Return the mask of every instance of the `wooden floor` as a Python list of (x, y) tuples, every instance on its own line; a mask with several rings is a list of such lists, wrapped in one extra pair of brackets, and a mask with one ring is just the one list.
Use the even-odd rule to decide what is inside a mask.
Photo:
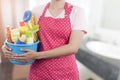
[(0, 64), (0, 80), (26, 80), (27, 78), (27, 77), (29, 70), (29, 65), (23, 66), (18, 65), (14, 65), (8, 61), (6, 61)]

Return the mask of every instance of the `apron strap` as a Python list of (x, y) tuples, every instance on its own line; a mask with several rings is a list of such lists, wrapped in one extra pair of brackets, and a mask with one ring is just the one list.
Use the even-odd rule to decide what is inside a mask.
[(45, 7), (43, 12), (42, 15), (43, 16), (45, 16), (45, 14), (50, 4), (50, 1)]
[[(66, 1), (64, 6), (65, 12), (65, 16), (69, 16), (72, 10), (73, 6), (68, 4)], [(45, 7), (43, 12), (42, 15), (43, 16), (45, 16), (45, 14), (50, 4), (49, 2)]]
[(72, 10), (73, 6), (72, 5), (67, 3), (66, 1), (65, 3), (65, 7), (64, 5), (65, 12), (65, 16), (69, 16)]

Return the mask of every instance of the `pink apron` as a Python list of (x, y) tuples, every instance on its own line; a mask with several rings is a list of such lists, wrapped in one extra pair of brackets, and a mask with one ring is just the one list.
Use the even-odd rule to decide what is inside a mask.
[[(72, 10), (73, 6), (68, 6), (68, 3), (65, 3), (64, 10), (65, 8), (65, 17), (63, 18), (57, 18), (57, 19), (50, 17), (45, 17), (46, 10), (48, 9), (50, 2), (45, 8), (42, 15), (39, 20), (40, 29), (38, 33), (41, 41), (42, 42), (40, 47), (39, 49), (40, 51), (44, 51), (56, 48), (64, 45), (69, 43), (69, 39), (70, 37), (71, 31), (70, 14)], [(54, 58), (48, 59), (44, 59), (36, 60), (31, 66), (29, 76), (28, 75), (28, 80), (79, 80), (79, 74), (76, 63), (75, 55), (73, 54), (67, 56)]]

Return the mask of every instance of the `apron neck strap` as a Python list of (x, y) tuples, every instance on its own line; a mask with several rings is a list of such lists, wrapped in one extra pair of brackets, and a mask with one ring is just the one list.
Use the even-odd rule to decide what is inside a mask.
[[(66, 1), (64, 5), (65, 12), (65, 16), (69, 16), (73, 7), (72, 5), (69, 5)], [(45, 7), (43, 12), (42, 15), (43, 16), (45, 16), (45, 14), (50, 4), (49, 2)]]
[(44, 16), (50, 4), (49, 2), (45, 7), (43, 12), (42, 15), (43, 16)]
[(69, 4), (66, 2), (65, 3), (65, 7), (64, 5), (65, 12), (65, 16), (69, 16), (72, 10), (73, 6)]

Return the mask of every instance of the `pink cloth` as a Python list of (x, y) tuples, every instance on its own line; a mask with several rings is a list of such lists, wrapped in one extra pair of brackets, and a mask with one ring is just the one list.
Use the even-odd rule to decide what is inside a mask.
[[(29, 75), (28, 80), (79, 80), (79, 74), (76, 63), (75, 55), (73, 54), (70, 55), (61, 57), (60, 57), (48, 59), (44, 59), (36, 60), (31, 66)], [(44, 10), (42, 15), (39, 20), (40, 29), (38, 33), (41, 41), (42, 42), (40, 47), (40, 51), (44, 51), (56, 48), (64, 45), (69, 43), (69, 40), (72, 29), (71, 30), (71, 25), (69, 16), (73, 7), (74, 6), (68, 6), (68, 3), (65, 3), (65, 7), (64, 5), (65, 11), (65, 18), (57, 18), (57, 19), (50, 17), (45, 17), (45, 15), (46, 11), (49, 6), (49, 4), (46, 6)]]

